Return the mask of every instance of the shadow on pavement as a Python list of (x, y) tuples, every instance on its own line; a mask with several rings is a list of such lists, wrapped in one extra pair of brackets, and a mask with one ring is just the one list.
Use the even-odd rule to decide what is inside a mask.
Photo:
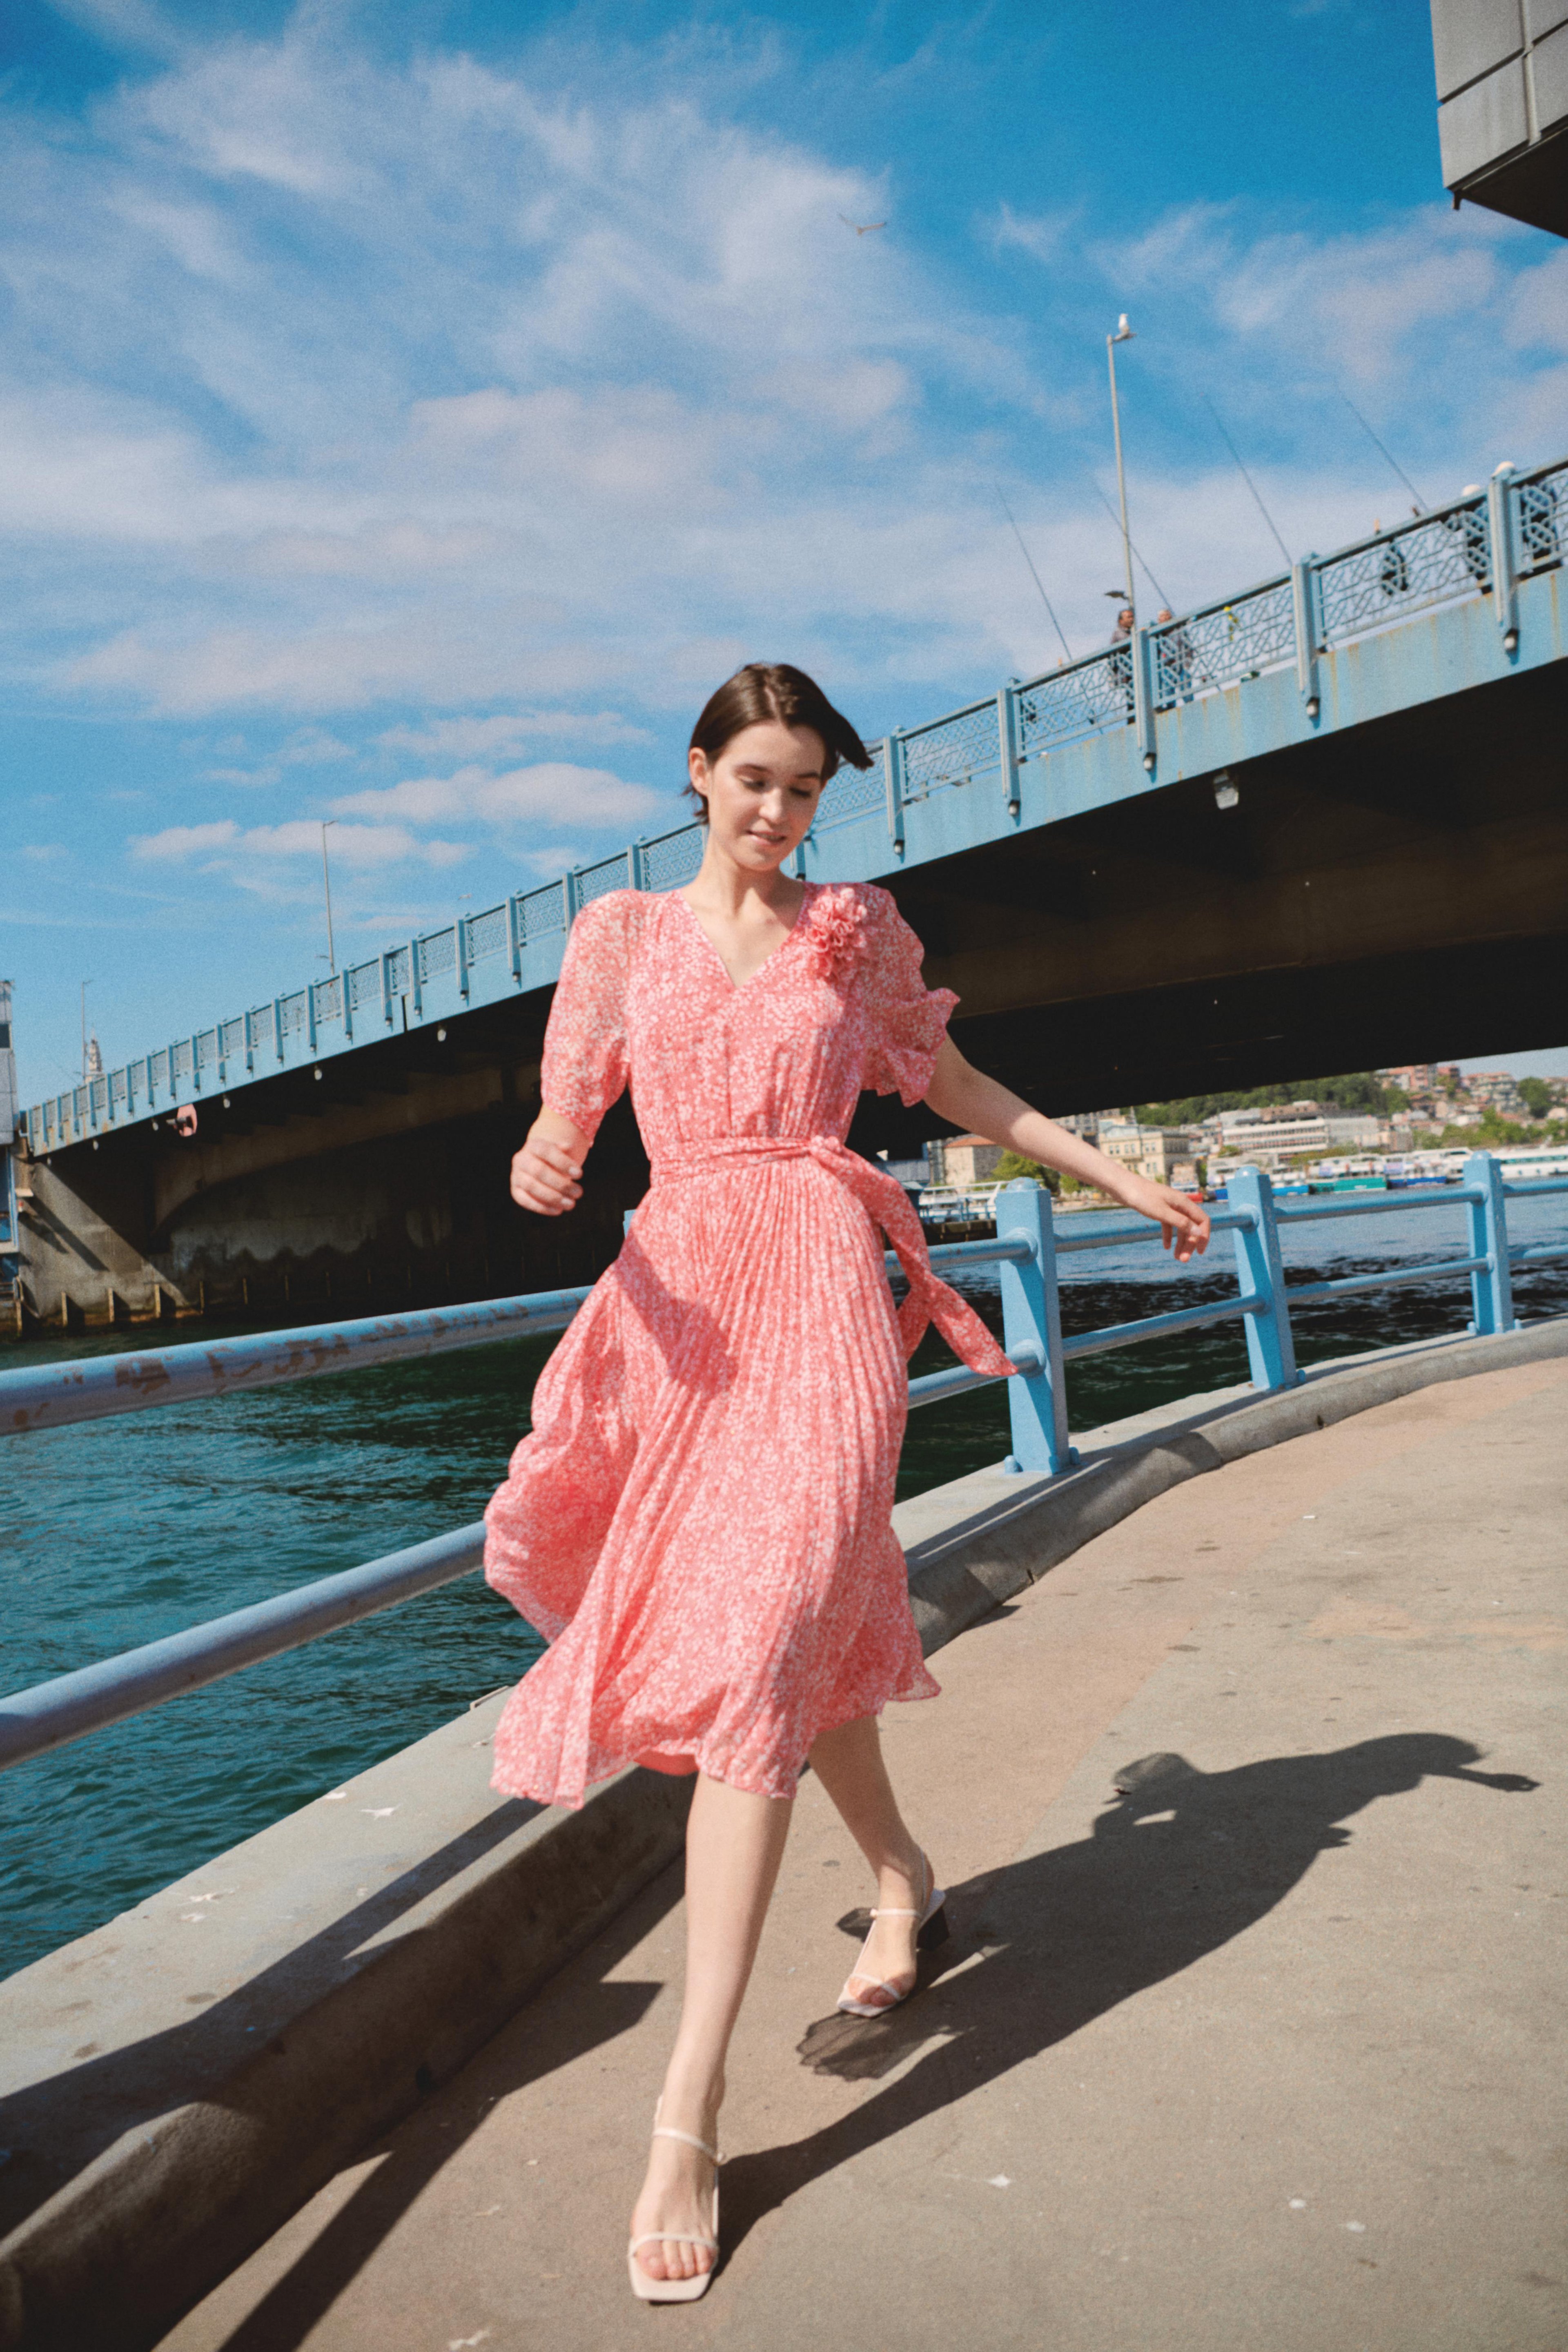
[[(359, 2153), (355, 2163), (383, 2158), (256, 2306), (224, 2340), (223, 2352), (290, 2352), (310, 2334), (419, 2196), (462, 2148), (501, 2099), (634, 2029), (661, 1989), (657, 1983), (588, 1981), (578, 1985), (570, 2005), (553, 2001), (529, 2032), (530, 2003), (482, 2052), (487, 2095), (481, 2106), (454, 2098), (462, 2078), (447, 2088), (441, 2113), (424, 2119), (422, 2129), (407, 2119)], [(584, 1960), (603, 1972), (616, 1965), (680, 1896), (679, 1868), (667, 1869), (592, 1946)]]
[[(1341, 1822), (1377, 1799), (1410, 1791), (1430, 1775), (1512, 1793), (1539, 1786), (1522, 1775), (1473, 1771), (1481, 1751), (1460, 1738), (1436, 1733), (1400, 1733), (1325, 1753), (1273, 1758), (1208, 1775), (1174, 1755), (1146, 1757), (1116, 1775), (1117, 1796), (1086, 1839), (1009, 1864), (949, 1893), (953, 1940), (922, 1962), (921, 1994), (883, 2021), (862, 2021), (836, 2014), (811, 2026), (798, 2048), (804, 2065), (846, 2081), (879, 2080), (923, 2049), (926, 2054), (895, 2084), (805, 2140), (732, 2159), (724, 2169), (724, 2241), (730, 2254), (752, 2225), (805, 2185), (1062, 2041), (1147, 1987), (1178, 1973), (1260, 1920), (1300, 1881), (1320, 1852), (1350, 1843)], [(857, 1933), (863, 1914), (839, 1923)]]

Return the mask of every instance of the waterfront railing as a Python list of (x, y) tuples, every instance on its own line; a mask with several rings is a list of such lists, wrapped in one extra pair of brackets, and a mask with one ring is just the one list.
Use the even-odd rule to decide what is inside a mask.
[[(1058, 1234), (1047, 1191), (1026, 1180), (997, 1192), (995, 1237), (933, 1247), (931, 1265), (945, 1276), (993, 1263), (1000, 1271), (1005, 1349), (1016, 1371), (1007, 1381), (1012, 1450), (1002, 1466), (1013, 1475), (1058, 1476), (1078, 1460), (1068, 1436), (1066, 1367), (1081, 1359), (1232, 1319), (1243, 1323), (1253, 1387), (1273, 1392), (1298, 1385), (1291, 1310), (1353, 1291), (1446, 1277), (1469, 1280), (1471, 1318), (1458, 1339), (1514, 1330), (1512, 1270), (1568, 1255), (1568, 1244), (1510, 1244), (1506, 1219), (1508, 1200), (1568, 1193), (1568, 1178), (1508, 1181), (1489, 1153), (1468, 1158), (1458, 1183), (1392, 1194), (1278, 1200), (1267, 1173), (1246, 1168), (1233, 1176), (1212, 1227), (1232, 1235), (1237, 1286), (1233, 1297), (1063, 1337), (1058, 1261), (1066, 1255), (1160, 1241), (1152, 1223)], [(16, 1435), (563, 1329), (590, 1293), (580, 1287), (423, 1312), (0, 1371), (0, 1435)], [(477, 1523), (0, 1698), (0, 1769), (37, 1756), (476, 1571), (482, 1565), (483, 1523)], [(1458, 1206), (1466, 1212), (1467, 1253), (1325, 1280), (1287, 1285), (1279, 1244), (1283, 1225)], [(910, 1406), (929, 1405), (987, 1384), (990, 1377), (959, 1364), (910, 1380)]]

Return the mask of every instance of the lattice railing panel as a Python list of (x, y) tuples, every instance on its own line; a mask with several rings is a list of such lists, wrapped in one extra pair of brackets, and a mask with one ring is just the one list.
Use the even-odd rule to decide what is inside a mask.
[(367, 1006), (381, 1010), (383, 999), (382, 963), (379, 957), (350, 969), (346, 976), (349, 1003), (352, 1011), (355, 1013)]
[(1486, 508), (1481, 500), (1412, 523), (1322, 565), (1319, 577), (1323, 643), (1331, 645), (1422, 607), (1475, 592), (1489, 584), (1490, 568)]
[(219, 1046), (221, 1057), (226, 1061), (231, 1056), (243, 1052), (245, 1045), (245, 1022), (242, 1016), (223, 1022), (219, 1031)]
[(388, 959), (388, 979), (390, 991), (395, 996), (406, 993), (412, 987), (411, 957), (407, 947), (400, 946), (390, 952)]
[(318, 1023), (341, 1021), (343, 1016), (343, 984), (342, 975), (336, 974), (315, 984), (315, 1011)]
[(1111, 724), (1127, 723), (1132, 717), (1131, 654), (1124, 646), (1034, 681), (1019, 691), (1017, 701), (1020, 757), (1026, 760)]
[(107, 1116), (109, 1105), (108, 1083), (106, 1076), (99, 1076), (89, 1081), (89, 1088), (90, 1114), (92, 1118), (101, 1119)]
[(699, 822), (647, 844), (643, 852), (645, 887), (651, 892), (661, 892), (681, 887), (694, 877), (702, 861), (705, 827)]
[(614, 891), (632, 887), (630, 852), (624, 852), (616, 856), (601, 861), (582, 870), (578, 876), (577, 893), (579, 907)]
[(474, 963), (507, 951), (509, 943), (508, 908), (503, 905), (469, 919), (467, 925), (468, 940), (467, 952), (469, 962)]
[(535, 939), (559, 933), (564, 929), (563, 890), (560, 884), (552, 884), (531, 893), (518, 900), (521, 938), (525, 945)]
[(250, 1015), (252, 1045), (256, 1047), (265, 1045), (270, 1048), (274, 1044), (274, 1011), (271, 1003), (253, 1008)]
[(872, 765), (866, 771), (842, 766), (826, 785), (818, 806), (816, 829), (825, 829), (885, 809), (887, 786), (881, 745), (871, 746)]
[(166, 1091), (170, 1089), (169, 1055), (165, 1048), (151, 1055), (152, 1083), (154, 1088)]
[(1295, 630), (1290, 583), (1286, 579), (1226, 604), (1179, 619), (1152, 635), (1153, 699), (1162, 707), (1208, 692), (1296, 660)]
[(1568, 550), (1568, 466), (1521, 485), (1519, 492), (1519, 530), (1521, 572), (1532, 572), (1561, 562)]
[(927, 797), (933, 791), (967, 783), (976, 775), (999, 769), (1001, 754), (996, 705), (989, 700), (904, 738), (904, 800), (908, 803)]
[(445, 930), (420, 938), (416, 943), (419, 959), (419, 975), (422, 984), (456, 969), (457, 946), (455, 927), (447, 927)]
[(307, 1012), (305, 992), (300, 991), (281, 998), (278, 1003), (282, 1034), (286, 1037), (298, 1034), (305, 1028)]

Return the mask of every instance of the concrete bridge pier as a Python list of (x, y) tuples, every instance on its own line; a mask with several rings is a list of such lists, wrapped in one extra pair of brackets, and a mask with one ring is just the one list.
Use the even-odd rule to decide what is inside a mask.
[(508, 1196), (508, 1167), (537, 1105), (537, 1062), (520, 1088), (506, 1067), (466, 1074), (467, 1112), (444, 1118), (443, 1091), (409, 1084), (350, 1101), (328, 1079), (304, 1108), (257, 1103), (255, 1092), (201, 1106), (197, 1136), (184, 1140), (166, 1119), (22, 1163), (20, 1330), (76, 1329), (201, 1316), (263, 1321), (331, 1319), (592, 1281), (618, 1248), (625, 1213), (647, 1190), (647, 1167), (628, 1106), (611, 1114), (595, 1156), (595, 1183), (572, 1217), (549, 1225), (517, 1210)]

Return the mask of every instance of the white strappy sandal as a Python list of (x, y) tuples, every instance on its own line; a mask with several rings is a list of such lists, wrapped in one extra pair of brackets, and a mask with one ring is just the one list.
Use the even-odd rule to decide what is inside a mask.
[[(666, 2230), (646, 2232), (628, 2242), (627, 2259), (632, 2291), (637, 2299), (656, 2304), (698, 2300), (706, 2291), (713, 2276), (719, 2253), (719, 2187), (716, 2176), (713, 2188), (712, 2235)], [(666, 2242), (708, 2246), (713, 2252), (715, 2264), (687, 2278), (654, 2279), (637, 2260), (638, 2249), (645, 2243)], [(656, 2121), (651, 2137), (670, 2138), (696, 2148), (710, 2158), (717, 2169), (725, 2160), (719, 2151), (693, 2134), (658, 2124), (656, 2105)]]
[[(838, 2011), (858, 2018), (876, 2019), (906, 2000), (916, 1987), (913, 1982), (900, 1990), (883, 1979), (872, 1978), (866, 1969), (852, 1969), (837, 2004)], [(918, 1919), (915, 1940), (917, 1952), (940, 1946), (948, 1939), (950, 1932), (944, 1911), (945, 1892), (936, 1885), (929, 1858), (921, 1854), (930, 1890), (923, 1908), (874, 1907), (868, 1916), (874, 1920), (887, 1916)], [(858, 1977), (892, 1997), (879, 2005), (852, 1997), (849, 1988)]]

